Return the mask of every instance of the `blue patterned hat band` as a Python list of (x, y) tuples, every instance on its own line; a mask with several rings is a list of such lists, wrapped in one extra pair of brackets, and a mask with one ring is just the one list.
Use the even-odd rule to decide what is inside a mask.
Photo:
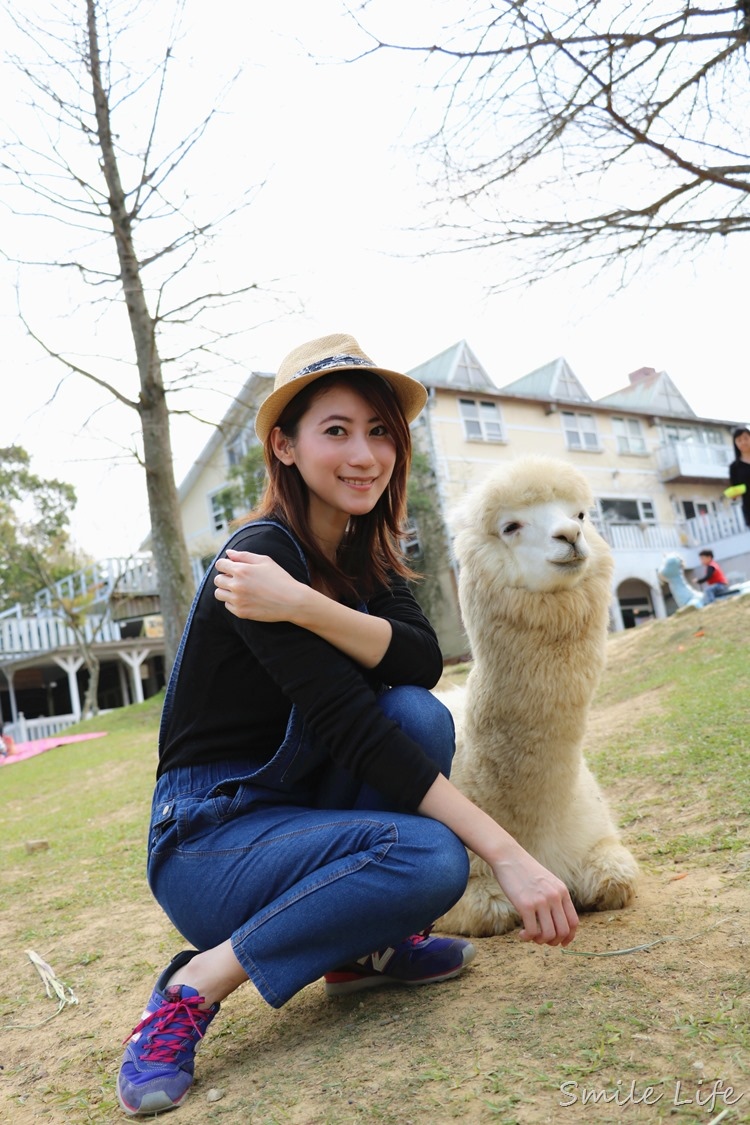
[(314, 372), (322, 373), (331, 368), (347, 368), (359, 366), (374, 368), (375, 364), (371, 361), (367, 359), (359, 357), (346, 355), (335, 355), (310, 364), (296, 372), (291, 379), (296, 379)]

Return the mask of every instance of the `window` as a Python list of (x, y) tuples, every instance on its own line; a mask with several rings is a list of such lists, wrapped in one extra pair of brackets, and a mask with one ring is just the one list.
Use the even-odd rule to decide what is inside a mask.
[(248, 423), (245, 427), (238, 432), (226, 445), (227, 457), (229, 467), (239, 464), (252, 446), (259, 444), (254, 429), (253, 423)]
[(232, 502), (229, 494), (229, 490), (225, 488), (217, 491), (209, 496), (209, 502), (211, 511), (212, 523), (214, 531), (222, 531), (226, 529), (233, 518), (235, 514)]
[(717, 428), (709, 427), (700, 427), (672, 424), (665, 424), (661, 426), (663, 439), (668, 442), (689, 442), (694, 444), (723, 446), (726, 442), (722, 431)]
[(599, 451), (600, 447), (599, 439), (594, 416), (587, 413), (576, 413), (563, 411), (561, 415), (568, 450)]
[(602, 521), (606, 524), (654, 523), (656, 519), (653, 503), (649, 500), (644, 500), (620, 498), (604, 498), (597, 501)]
[(461, 398), (459, 402), (459, 408), (464, 428), (465, 439), (469, 441), (491, 441), (498, 442), (504, 439), (502, 423), (502, 418), (498, 404), (490, 401), (481, 401)]
[(711, 516), (716, 515), (718, 506), (716, 501), (681, 500), (682, 513), (686, 519), (692, 519), (701, 516)]
[(640, 420), (631, 418), (613, 418), (612, 423), (617, 445), (617, 452), (621, 454), (645, 454), (647, 451)]

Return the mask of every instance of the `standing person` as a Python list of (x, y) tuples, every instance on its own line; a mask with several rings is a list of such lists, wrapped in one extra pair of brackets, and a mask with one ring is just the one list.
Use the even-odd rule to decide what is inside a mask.
[(231, 536), (197, 594), (165, 696), (148, 852), (148, 881), (157, 900), (193, 949), (179, 953), (160, 975), (141, 1021), (129, 1037), (118, 1081), (119, 1102), (127, 1114), (151, 1114), (180, 1105), (193, 1080), (194, 1052), (224, 998), (249, 978), (267, 1002), (278, 1008), (303, 987), (324, 975), (327, 993), (339, 994), (384, 984), (426, 984), (456, 977), (475, 954), (471, 942), (429, 934), (430, 926), (462, 896), (469, 875), (465, 844), (491, 864), (501, 887), (523, 917), (522, 939), (567, 946), (578, 922), (567, 888), (448, 781), (455, 739), (450, 714), (430, 691), (443, 671), (437, 639), (405, 582), (410, 572), (400, 552), (411, 447), (409, 424), (426, 403), (426, 389), (410, 377), (375, 366), (350, 335), (318, 339), (296, 349), (281, 364), (272, 392), (259, 407), (255, 429), (264, 446), (269, 482), (256, 519)]
[(750, 428), (741, 425), (733, 431), (733, 441), (735, 453), (735, 458), (730, 464), (730, 490), (744, 486), (744, 491), (740, 494), (745, 523), (750, 529)]
[(699, 557), (705, 569), (705, 574), (697, 579), (698, 583), (705, 587), (703, 594), (703, 602), (704, 606), (711, 604), (717, 597), (721, 597), (729, 593), (729, 585), (723, 570), (714, 560), (713, 550), (704, 549), (699, 552)]

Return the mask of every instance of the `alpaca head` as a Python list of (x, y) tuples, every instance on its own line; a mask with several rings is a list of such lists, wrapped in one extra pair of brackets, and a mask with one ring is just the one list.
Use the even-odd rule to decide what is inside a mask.
[(668, 554), (664, 559), (658, 571), (658, 575), (665, 580), (674, 579), (684, 576), (684, 562), (681, 556), (677, 554)]
[(526, 457), (498, 467), (469, 494), (456, 520), (457, 532), (455, 543), (457, 558), (462, 565), (479, 552), (485, 557), (501, 586), (545, 593), (575, 588), (582, 581), (591, 567), (593, 559), (610, 554), (607, 546), (590, 524), (588, 512), (593, 502), (591, 490), (582, 474), (566, 462), (542, 457)]

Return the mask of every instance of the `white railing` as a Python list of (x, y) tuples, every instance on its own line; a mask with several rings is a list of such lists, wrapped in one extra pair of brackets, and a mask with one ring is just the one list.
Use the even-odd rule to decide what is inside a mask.
[[(60, 618), (46, 615), (33, 617), (23, 616), (18, 606), (0, 616), (0, 655), (47, 651), (61, 647), (76, 646), (78, 642), (73, 630)], [(86, 641), (90, 643), (116, 641), (122, 639), (119, 624), (102, 617), (86, 617), (82, 627)]]
[(114, 591), (120, 594), (156, 594), (158, 590), (155, 566), (151, 554), (142, 554), (128, 557), (110, 558), (96, 562), (60, 580), (51, 587), (41, 591), (36, 595), (34, 605), (37, 613), (54, 612), (58, 608), (60, 600), (74, 600), (78, 598), (92, 598), (92, 604), (107, 600)]
[(60, 580), (52, 586), (37, 593), (30, 613), (18, 604), (0, 613), (0, 655), (40, 652), (77, 644), (75, 633), (60, 614), (60, 601), (73, 601), (77, 599), (90, 599), (91, 606), (98, 606), (99, 612), (85, 617), (82, 627), (87, 643), (119, 641), (121, 637), (120, 625), (110, 620), (109, 600), (112, 595), (153, 595), (158, 593), (155, 564), (150, 553), (125, 557), (110, 558), (94, 563)]
[[(81, 721), (81, 716), (72, 714), (59, 715), (46, 717), (42, 716), (34, 719), (27, 719), (23, 712), (18, 712), (18, 720), (14, 723), (4, 722), (3, 727), (3, 733), (11, 736), (16, 744), (54, 738), (75, 724)], [(110, 713), (112, 709), (108, 708), (99, 711), (98, 715), (104, 716)]]
[(729, 538), (734, 535), (743, 534), (746, 530), (741, 506), (737, 504), (715, 515), (702, 515), (689, 520), (685, 521), (685, 529), (691, 545), (697, 547), (709, 545), (716, 541)]
[(80, 720), (80, 716), (76, 716), (72, 714), (27, 719), (23, 713), (19, 711), (17, 723), (4, 723), (3, 730), (4, 734), (11, 736), (16, 743), (21, 743), (54, 737)]
[(733, 450), (729, 447), (685, 441), (672, 441), (659, 446), (656, 451), (657, 464), (662, 479), (669, 479), (677, 475), (696, 478), (711, 479), (728, 479), (728, 466), (734, 455)]
[(596, 528), (614, 550), (641, 550), (652, 549), (668, 551), (686, 547), (699, 548), (745, 533), (746, 529), (740, 506), (734, 506), (715, 515), (704, 515), (671, 524), (642, 522), (622, 523), (615, 524), (599, 520), (594, 521)]
[(676, 525), (637, 523), (627, 524), (598, 523), (597, 528), (607, 543), (615, 550), (642, 550), (646, 549), (673, 550), (685, 544)]

